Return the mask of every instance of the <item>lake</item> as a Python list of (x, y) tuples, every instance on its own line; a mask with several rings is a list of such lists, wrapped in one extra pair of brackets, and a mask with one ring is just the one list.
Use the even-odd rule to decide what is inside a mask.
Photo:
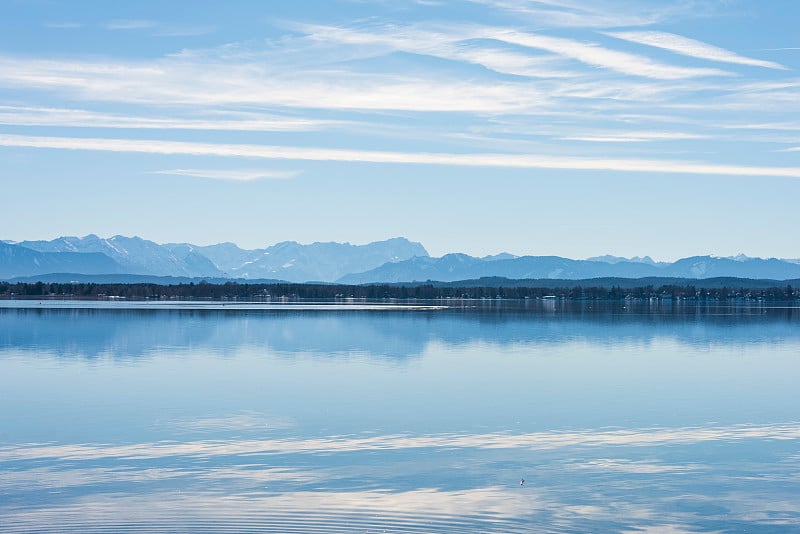
[(458, 302), (451, 306), (315, 305), (0, 301), (0, 532), (503, 532), (800, 532), (800, 308), (762, 303), (691, 305), (684, 302), (612, 303), (531, 300), (523, 302)]

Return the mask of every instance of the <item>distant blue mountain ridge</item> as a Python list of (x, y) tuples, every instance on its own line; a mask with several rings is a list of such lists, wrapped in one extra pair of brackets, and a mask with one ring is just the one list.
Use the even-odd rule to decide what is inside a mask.
[(90, 275), (98, 274), (119, 273), (124, 272), (121, 266), (105, 254), (89, 252), (41, 252), (18, 245), (0, 242), (0, 279), (17, 276), (21, 273), (32, 275), (45, 274), (55, 272), (78, 272)]
[(0, 241), (0, 279), (7, 280), (18, 278), (30, 281), (42, 276), (59, 273), (58, 280), (78, 279), (84, 281), (118, 279), (143, 280), (160, 277), (165, 280), (207, 279), (216, 281), (229, 279), (356, 284), (417, 282), (432, 281), (451, 282), (484, 278), (583, 280), (597, 278), (639, 278), (652, 277), (698, 279), (722, 277), (781, 280), (800, 279), (800, 260), (769, 258), (695, 256), (672, 262), (655, 262), (649, 257), (625, 258), (607, 255), (581, 260), (552, 256), (517, 256), (505, 253), (480, 258), (456, 253), (432, 258), (421, 244), (399, 237), (362, 245), (332, 242), (305, 244), (283, 242), (261, 249), (243, 249), (232, 243), (201, 246), (185, 243), (160, 244), (137, 237), (115, 236), (105, 239), (91, 234), (83, 237), (62, 237), (49, 241)]
[(673, 263), (647, 263), (639, 261), (621, 260), (612, 262), (593, 260), (576, 260), (553, 256), (527, 256), (489, 261), (461, 254), (449, 254), (440, 258), (420, 257), (384, 265), (370, 271), (346, 276), (340, 279), (340, 283), (359, 284), (386, 282), (439, 281), (446, 282), (493, 277), (501, 277), (511, 279), (548, 279), (581, 280), (599, 278), (642, 278), (649, 277), (703, 279), (721, 277), (782, 280), (795, 279), (800, 275), (800, 264), (788, 260), (749, 258), (745, 260), (710, 256), (698, 256), (681, 259)]
[(354, 245), (347, 243), (315, 243), (304, 245), (294, 242), (283, 242), (261, 249), (245, 250), (232, 243), (201, 246), (185, 243), (160, 244), (138, 237), (114, 236), (106, 239), (91, 234), (83, 237), (62, 237), (49, 241), (2, 242), (0, 253), (0, 279), (26, 278), (53, 273), (66, 273), (86, 275), (115, 274), (185, 278), (282, 280), (292, 282), (333, 282), (348, 274), (367, 271), (393, 261), (400, 261), (429, 254), (422, 245), (403, 238), (395, 238), (363, 245)]

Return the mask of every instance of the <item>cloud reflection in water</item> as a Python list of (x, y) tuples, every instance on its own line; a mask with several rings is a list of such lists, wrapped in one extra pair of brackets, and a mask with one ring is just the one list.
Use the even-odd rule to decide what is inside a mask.
[[(746, 471), (764, 468), (755, 462), (743, 467), (717, 460), (716, 473), (707, 464), (667, 462), (657, 456), (668, 446), (674, 450), (694, 451), (698, 447), (764, 447), (785, 442), (793, 447), (800, 439), (800, 423), (781, 424), (554, 432), (419, 435), (333, 436), (307, 439), (223, 440), (136, 443), (124, 445), (82, 444), (34, 444), (0, 447), (0, 489), (4, 494), (58, 489), (66, 494), (37, 505), (30, 502), (0, 504), (1, 532), (108, 531), (130, 529), (144, 531), (180, 528), (196, 531), (213, 531), (396, 532), (530, 532), (532, 525), (549, 525), (553, 531), (595, 530), (614, 531), (691, 532), (699, 522), (727, 521), (728, 527), (756, 521), (763, 525), (800, 525), (800, 514), (776, 498), (757, 512), (735, 488)], [(484, 483), (452, 471), (453, 480), (439, 479), (441, 486), (404, 487), (385, 474), (395, 469), (399, 480), (406, 453), (419, 458), (440, 454), (443, 464), (458, 454), (460, 470), (476, 470), (468, 461), (481, 451), (498, 451), (497, 458), (529, 465), (528, 483), (523, 488), (510, 478), (498, 486), (483, 467)], [(676, 494), (675, 476), (685, 484), (707, 484), (712, 479), (720, 488), (713, 505), (698, 498), (693, 506), (682, 504), (687, 497), (684, 485)], [(373, 481), (354, 483), (348, 472), (356, 453), (360, 463), (378, 461)], [(796, 454), (786, 454), (784, 461), (796, 467)], [(371, 454), (383, 455), (372, 461)]]

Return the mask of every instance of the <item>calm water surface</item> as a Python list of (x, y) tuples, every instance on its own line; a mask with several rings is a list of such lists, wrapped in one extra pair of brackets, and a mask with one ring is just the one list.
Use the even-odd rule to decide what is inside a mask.
[(766, 306), (712, 307), (541, 302), (446, 309), (365, 307), (26, 303), (0, 302), (0, 532), (504, 532), (800, 532), (800, 308)]

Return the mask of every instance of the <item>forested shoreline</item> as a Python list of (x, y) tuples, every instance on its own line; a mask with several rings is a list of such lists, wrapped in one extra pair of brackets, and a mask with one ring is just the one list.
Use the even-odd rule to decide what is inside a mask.
[(313, 300), (366, 299), (370, 300), (415, 299), (431, 300), (442, 299), (529, 299), (533, 298), (592, 299), (658, 299), (713, 300), (736, 299), (776, 301), (800, 300), (800, 290), (789, 284), (778, 287), (749, 287), (738, 285), (715, 287), (699, 287), (693, 284), (644, 285), (633, 287), (589, 285), (580, 283), (558, 287), (542, 287), (518, 285), (478, 286), (438, 285), (433, 283), (400, 285), (384, 284), (371, 285), (305, 284), (290, 283), (256, 284), (229, 282), (221, 284), (195, 283), (166, 285), (147, 283), (16, 283), (0, 282), (0, 298), (5, 299), (152, 300), (270, 301), (275, 300)]

